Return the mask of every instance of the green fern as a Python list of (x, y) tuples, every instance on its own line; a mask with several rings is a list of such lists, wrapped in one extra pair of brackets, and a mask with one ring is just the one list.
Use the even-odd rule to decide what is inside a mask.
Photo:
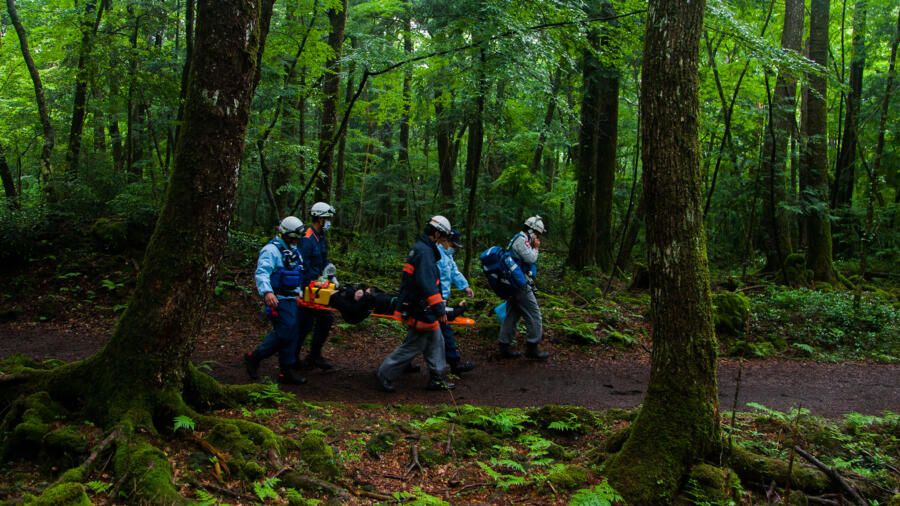
[(267, 478), (259, 482), (254, 482), (253, 487), (258, 498), (262, 501), (264, 501), (269, 498), (273, 499), (277, 499), (278, 495), (274, 488), (280, 480), (277, 478)]
[(85, 484), (97, 494), (102, 494), (108, 491), (112, 486), (110, 483), (99, 481), (90, 481)]
[(202, 489), (197, 488), (195, 492), (197, 499), (196, 505), (201, 506), (212, 506), (218, 502), (218, 498), (209, 493)]
[(624, 502), (624, 500), (605, 478), (601, 484), (588, 489), (582, 489), (573, 494), (569, 502), (569, 506), (610, 506), (618, 502)]
[(174, 418), (174, 430), (176, 431), (180, 429), (186, 429), (190, 431), (194, 431), (195, 427), (195, 422), (189, 417), (185, 415), (179, 415)]

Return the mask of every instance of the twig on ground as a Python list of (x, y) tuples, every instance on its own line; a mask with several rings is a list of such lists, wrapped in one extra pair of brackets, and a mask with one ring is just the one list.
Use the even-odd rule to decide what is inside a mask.
[(410, 449), (410, 455), (411, 461), (406, 471), (403, 476), (405, 477), (411, 473), (413, 469), (418, 468), (420, 475), (425, 475), (424, 470), (418, 458), (418, 452), (417, 445), (413, 444)]
[(406, 479), (402, 476), (391, 474), (382, 474), (382, 476), (388, 478), (403, 481)]
[(350, 493), (345, 489), (337, 485), (310, 477), (306, 476), (298, 476), (291, 479), (294, 481), (305, 487), (318, 487), (327, 490), (333, 495), (346, 502), (351, 499)]
[(814, 456), (798, 446), (794, 446), (795, 451), (805, 459), (821, 470), (839, 485), (844, 490), (851, 496), (856, 504), (865, 505), (869, 504), (859, 495), (859, 493), (852, 487), (832, 468), (823, 463)]
[(392, 496), (380, 493), (363, 490), (359, 489), (354, 492), (357, 496), (370, 497), (368, 498), (376, 499), (382, 501), (393, 501), (396, 499)]
[(224, 495), (252, 503), (258, 502), (258, 498), (240, 493), (226, 488), (219, 487), (210, 483), (199, 482), (195, 480), (191, 480), (190, 482), (194, 487), (206, 489), (218, 494)]
[(840, 502), (835, 500), (827, 499), (823, 497), (813, 496), (807, 496), (807, 502), (812, 503), (819, 504), (829, 506), (839, 506)]
[(229, 475), (230, 471), (226, 463), (227, 459), (222, 453), (207, 441), (194, 433), (190, 434), (191, 439), (197, 443), (207, 451), (216, 457), (216, 464), (219, 464), (225, 475)]
[(473, 488), (481, 487), (489, 485), (491, 483), (485, 482), (478, 482), (461, 487), (456, 493), (459, 494), (466, 490)]
[(454, 434), (455, 424), (451, 423), (447, 441), (446, 446), (446, 450), (445, 454), (450, 454), (452, 450), (452, 445), (451, 447), (453, 432)]

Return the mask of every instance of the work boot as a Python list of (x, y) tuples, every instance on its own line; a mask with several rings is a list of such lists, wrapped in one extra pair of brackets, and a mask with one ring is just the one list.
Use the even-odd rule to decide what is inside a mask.
[(321, 346), (311, 346), (309, 354), (307, 356), (305, 361), (308, 367), (316, 367), (324, 371), (332, 368), (333, 364), (322, 357), (321, 352)]
[(396, 389), (391, 381), (385, 378), (383, 378), (376, 372), (375, 376), (381, 387), (384, 391), (388, 393), (392, 393), (396, 392)]
[(429, 383), (426, 386), (426, 390), (432, 391), (453, 390), (456, 385), (447, 381), (439, 374), (432, 373)]
[(470, 362), (461, 362), (460, 358), (448, 360), (452, 374), (459, 375), (463, 373), (468, 372), (472, 370), (476, 367), (476, 363)]
[(521, 353), (513, 350), (512, 351), (511, 344), (499, 343), (499, 353), (501, 359), (513, 359), (521, 357)]
[(308, 381), (304, 377), (300, 377), (294, 374), (292, 366), (281, 365), (279, 374), (277, 378), (278, 383), (287, 384), (292, 384), (297, 385), (304, 384)]
[(258, 370), (260, 363), (261, 359), (258, 353), (255, 349), (252, 353), (247, 353), (244, 357), (244, 361), (248, 375), (251, 379), (255, 380), (259, 379)]
[(412, 363), (410, 361), (405, 367), (402, 373), (406, 374), (410, 374), (419, 373), (421, 370), (420, 366)]
[(538, 348), (538, 343), (528, 343), (527, 345), (526, 358), (538, 360), (545, 360), (549, 358), (549, 353), (542, 351)]

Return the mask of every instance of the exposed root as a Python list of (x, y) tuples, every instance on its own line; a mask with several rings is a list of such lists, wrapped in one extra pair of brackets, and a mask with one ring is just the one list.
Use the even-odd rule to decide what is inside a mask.
[(351, 496), (347, 490), (339, 486), (326, 481), (321, 480), (304, 475), (297, 472), (288, 472), (283, 475), (282, 482), (287, 487), (298, 489), (307, 489), (305, 490), (320, 488), (329, 492), (342, 502), (350, 502)]
[[(788, 463), (777, 459), (770, 458), (752, 453), (738, 447), (730, 449), (728, 460), (731, 467), (736, 472), (743, 482), (777, 483), (781, 487), (786, 486), (788, 481)], [(791, 470), (790, 479), (793, 488), (799, 489), (809, 495), (819, 495), (830, 490), (828, 477), (822, 472), (807, 467), (795, 465)]]

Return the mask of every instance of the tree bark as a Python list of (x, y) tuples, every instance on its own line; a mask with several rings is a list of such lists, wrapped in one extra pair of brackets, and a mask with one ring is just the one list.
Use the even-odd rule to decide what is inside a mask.
[[(897, 25), (892, 43), (887, 80), (884, 94), (881, 105), (881, 114), (879, 126), (879, 134), (877, 144), (873, 171), (876, 175), (881, 173), (881, 163), (884, 150), (885, 136), (885, 127), (889, 110), (889, 105), (893, 90), (893, 84), (895, 76), (895, 67), (898, 44), (900, 41), (900, 13), (898, 13)], [(895, 194), (895, 204), (900, 202), (900, 188)]]
[(100, 0), (85, 2), (82, 17), (82, 39), (79, 52), (73, 101), (73, 109), (69, 140), (66, 156), (66, 177), (70, 180), (76, 179), (78, 175), (78, 168), (85, 114), (85, 109), (89, 77), (88, 62), (91, 58), (94, 40), (101, 21), (106, 1)]
[(11, 209), (15, 209), (19, 207), (15, 183), (4, 153), (2, 146), (0, 146), (0, 179), (2, 182), (6, 198), (7, 206)]
[[(770, 107), (770, 121), (767, 125), (764, 142), (761, 172), (768, 197), (764, 206), (761, 229), (765, 231), (765, 241), (767, 262), (765, 270), (772, 272), (782, 267), (784, 258), (792, 253), (789, 216), (784, 206), (788, 201), (787, 163), (789, 154), (789, 140), (794, 133), (797, 79), (787, 71), (780, 71), (776, 81), (774, 98)], [(800, 51), (804, 17), (802, 0), (785, 0), (785, 15), (781, 43), (783, 49), (796, 52)]]
[[(416, 230), (417, 225), (425, 221), (417, 215), (421, 213), (420, 206), (415, 205), (415, 177), (409, 155), (410, 129), (410, 112), (412, 69), (409, 65), (404, 70), (402, 85), (402, 115), (400, 119), (398, 160), (401, 170), (406, 172), (409, 183), (406, 189), (406, 198), (401, 206), (398, 206), (398, 211), (401, 215), (401, 226), (398, 232), (398, 244), (408, 244), (407, 232)], [(409, 58), (413, 50), (411, 35), (412, 27), (410, 14), (407, 10), (404, 19), (403, 46), (405, 57)]]
[[(832, 264), (832, 245), (831, 224), (828, 216), (827, 157), (827, 105), (825, 101), (827, 90), (827, 79), (825, 75), (813, 74), (808, 76), (809, 90), (806, 109), (806, 148), (803, 154), (803, 168), (807, 176), (808, 191), (804, 192), (805, 202), (807, 238), (808, 244), (806, 260), (808, 268), (813, 270), (815, 281), (832, 282), (836, 280)], [(810, 25), (809, 56), (812, 61), (821, 66), (823, 71), (827, 68), (829, 9), (830, 0), (812, 0), (810, 11)]]
[(439, 87), (443, 84), (437, 83), (434, 93), (434, 101), (436, 129), (435, 137), (437, 145), (438, 157), (439, 178), (441, 193), (446, 203), (452, 203), (454, 195), (454, 186), (453, 177), (455, 161), (452, 155), (455, 129), (455, 124), (451, 121), (449, 112), (442, 103), (443, 90)]
[(176, 119), (175, 134), (174, 136), (176, 143), (179, 136), (184, 113), (184, 103), (186, 96), (188, 85), (188, 81), (194, 46), (195, 14), (195, 0), (186, 0), (185, 5), (185, 60), (182, 69), (179, 97), (179, 107)]
[(136, 98), (138, 59), (138, 39), (141, 23), (141, 15), (135, 15), (133, 5), (128, 5), (128, 14), (133, 17), (134, 23), (130, 38), (131, 54), (129, 58), (129, 80), (127, 96), (127, 120), (125, 144), (125, 171), (133, 179), (139, 181), (143, 179), (143, 170), (139, 167), (137, 162), (142, 158), (142, 150), (139, 120), (139, 102)]
[(260, 24), (258, 3), (244, 0), (199, 0), (198, 6), (197, 43), (187, 96), (182, 134), (179, 138), (166, 201), (147, 250), (134, 294), (109, 343), (85, 365), (96, 376), (99, 389), (110, 388), (109, 396), (85, 396), (86, 409), (102, 420), (125, 415), (133, 407), (164, 392), (180, 392), (187, 372), (193, 344), (214, 286), (233, 214), (236, 190), (251, 102)]
[(847, 112), (845, 117), (843, 135), (835, 171), (834, 181), (831, 194), (831, 206), (836, 212), (851, 205), (855, 180), (855, 167), (857, 162), (858, 124), (861, 105), (862, 85), (866, 54), (865, 47), (866, 13), (866, 5), (864, 0), (860, 0), (855, 3), (853, 18), (853, 54), (850, 65), (849, 92), (847, 99)]
[(475, 219), (477, 211), (476, 199), (483, 144), (483, 118), (488, 84), (486, 78), (486, 55), (483, 47), (478, 51), (476, 94), (474, 108), (469, 125), (469, 136), (468, 140), (465, 179), (469, 190), (465, 232), (469, 235), (465, 243), (466, 251), (463, 274), (468, 278), (474, 252), (475, 239), (474, 234)]
[(40, 76), (31, 54), (28, 43), (27, 34), (19, 18), (15, 5), (15, 0), (6, 0), (7, 7), (10, 18), (20, 42), (20, 48), (34, 86), (36, 101), (43, 132), (44, 141), (42, 145), (40, 167), (40, 179), (44, 184), (49, 183), (52, 176), (51, 161), (51, 155), (54, 144), (54, 131), (51, 123)]
[(330, 201), (331, 197), (335, 141), (334, 136), (337, 129), (337, 104), (339, 99), (340, 71), (340, 60), (346, 22), (348, 5), (347, 0), (342, 0), (342, 6), (340, 10), (330, 9), (328, 13), (331, 29), (328, 39), (328, 43), (335, 55), (326, 62), (325, 74), (323, 80), (323, 94), (322, 113), (320, 126), (318, 163), (321, 169), (316, 182), (315, 199), (321, 201)]
[(562, 68), (563, 62), (560, 62), (556, 70), (552, 79), (552, 85), (550, 94), (547, 99), (547, 106), (543, 123), (533, 157), (530, 166), (532, 174), (538, 174), (541, 168), (541, 163), (544, 145), (556, 110), (556, 102), (562, 79)]
[(641, 106), (643, 176), (650, 278), (653, 337), (650, 380), (641, 410), (631, 427), (631, 433), (620, 452), (612, 458), (605, 470), (610, 482), (630, 504), (669, 504), (677, 491), (683, 475), (697, 460), (707, 455), (721, 444), (716, 377), (716, 341), (713, 331), (708, 266), (701, 208), (698, 83), (698, 54), (705, 2), (652, 0), (648, 9), (644, 51)]

